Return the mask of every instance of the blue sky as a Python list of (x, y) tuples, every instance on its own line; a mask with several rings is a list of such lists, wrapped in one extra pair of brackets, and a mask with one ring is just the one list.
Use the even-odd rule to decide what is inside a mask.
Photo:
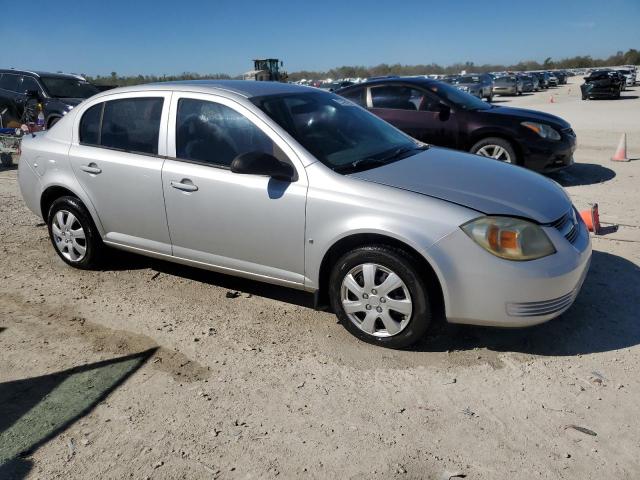
[(184, 72), (239, 74), (252, 68), (250, 59), (265, 56), (281, 58), (287, 70), (323, 70), (342, 65), (373, 65), (385, 62), (410, 64), (435, 62), (442, 64), (469, 61), (477, 63), (508, 63), (529, 59), (540, 60), (577, 55), (609, 56), (619, 50), (640, 49), (640, 0), (546, 0), (524, 1), (513, 0), (397, 1), (323, 0), (319, 1), (239, 0), (200, 1), (132, 0), (33, 1), (35, 15), (28, 14), (26, 5), (14, 0), (0, 0), (1, 23), (0, 28), (0, 66), (92, 74), (107, 74), (113, 70), (121, 74), (168, 74)]

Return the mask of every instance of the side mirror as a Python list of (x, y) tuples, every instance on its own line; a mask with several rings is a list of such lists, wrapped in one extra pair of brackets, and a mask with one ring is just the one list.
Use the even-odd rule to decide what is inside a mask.
[(33, 99), (41, 100), (41, 96), (39, 92), (36, 90), (27, 90), (25, 93), (25, 94), (28, 98)]
[(439, 118), (441, 121), (445, 121), (449, 119), (451, 112), (451, 108), (447, 105), (443, 103), (439, 103), (437, 108), (439, 113)]
[(233, 173), (243, 174), (264, 175), (279, 180), (290, 182), (295, 181), (295, 171), (292, 165), (281, 161), (269, 154), (255, 151), (257, 152), (249, 152), (241, 154), (235, 157), (231, 164), (230, 168)]

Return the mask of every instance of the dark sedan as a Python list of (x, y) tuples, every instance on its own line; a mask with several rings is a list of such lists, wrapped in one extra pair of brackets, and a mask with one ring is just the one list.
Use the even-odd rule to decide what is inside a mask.
[(603, 70), (601, 71), (594, 71), (588, 76), (584, 78), (584, 83), (579, 87), (581, 88), (582, 100), (585, 100), (593, 98), (611, 98), (615, 99), (620, 98), (620, 94), (622, 87), (622, 82), (620, 78), (615, 72)]
[(497, 106), (482, 101), (450, 85), (433, 80), (418, 78), (375, 80), (341, 89), (337, 93), (367, 109), (418, 140), (435, 145), (468, 151), (543, 172), (554, 171), (571, 165), (576, 144), (576, 137), (570, 125), (561, 118), (546, 113), (529, 110)]

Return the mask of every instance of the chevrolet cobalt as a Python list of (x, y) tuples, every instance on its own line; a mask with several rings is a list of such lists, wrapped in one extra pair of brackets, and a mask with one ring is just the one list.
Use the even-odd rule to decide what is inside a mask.
[(273, 82), (193, 81), (120, 88), (99, 94), (74, 107), (53, 129), (25, 138), (19, 163), (19, 184), (26, 205), (46, 222), (54, 250), (67, 265), (87, 269), (98, 265), (107, 246), (171, 261), (313, 292), (318, 306), (329, 305), (350, 333), (368, 342), (392, 348), (408, 347), (425, 336), (437, 310), (443, 310), (449, 322), (520, 328), (550, 320), (572, 306), (590, 265), (591, 247), (588, 233), (563, 189), (553, 182), (526, 169), (474, 155), (429, 146), (415, 140), (345, 98), (315, 89)]

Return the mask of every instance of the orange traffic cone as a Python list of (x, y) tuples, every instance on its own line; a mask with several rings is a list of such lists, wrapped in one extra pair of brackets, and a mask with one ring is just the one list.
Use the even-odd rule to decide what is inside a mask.
[(549, 104), (550, 103), (555, 103), (554, 97), (552, 96), (550, 96)]
[(614, 156), (610, 159), (613, 161), (627, 162), (631, 160), (627, 157), (626, 138), (626, 133), (623, 133)]
[(596, 235), (600, 232), (601, 228), (598, 209), (598, 203), (592, 205), (590, 209), (586, 210), (580, 212), (580, 216), (585, 223), (589, 231), (594, 232)]

